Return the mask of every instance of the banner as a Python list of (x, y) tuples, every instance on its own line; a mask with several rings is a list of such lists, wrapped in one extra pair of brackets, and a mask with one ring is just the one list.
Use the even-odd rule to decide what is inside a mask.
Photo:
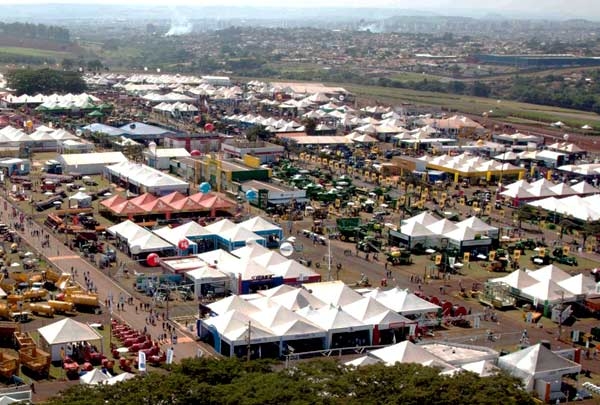
[(520, 259), (521, 255), (521, 250), (514, 250), (513, 257), (514, 255), (514, 260), (517, 261)]
[(435, 263), (436, 265), (440, 265), (442, 260), (442, 256), (443, 255), (439, 254), (435, 256)]
[(172, 364), (174, 355), (174, 351), (173, 348), (169, 348), (166, 353), (166, 364), (168, 365)]
[(141, 372), (145, 372), (146, 370), (146, 355), (143, 351), (139, 351), (138, 354), (138, 370)]
[(564, 245), (562, 251), (563, 249), (563, 255), (568, 256), (570, 252), (570, 246), (566, 245)]
[(494, 261), (496, 257), (496, 251), (493, 251), (489, 252), (489, 261)]
[(465, 252), (463, 256), (463, 263), (469, 263), (470, 258), (470, 254), (469, 252)]

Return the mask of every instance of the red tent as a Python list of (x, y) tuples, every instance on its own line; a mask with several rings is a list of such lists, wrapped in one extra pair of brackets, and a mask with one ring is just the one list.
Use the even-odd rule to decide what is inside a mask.
[(101, 201), (101, 203), (100, 204), (112, 210), (114, 206), (116, 206), (122, 204), (127, 201), (127, 199), (121, 195), (117, 194), (105, 200)]

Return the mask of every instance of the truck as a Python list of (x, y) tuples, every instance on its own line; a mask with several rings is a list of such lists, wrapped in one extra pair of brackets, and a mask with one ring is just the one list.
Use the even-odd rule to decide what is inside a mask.
[(357, 218), (338, 218), (336, 221), (337, 228), (340, 235), (340, 240), (345, 241), (356, 241), (359, 237), (360, 229), (360, 218), (356, 217)]
[(76, 308), (89, 309), (96, 309), (100, 307), (100, 302), (98, 294), (82, 293), (72, 293), (65, 295), (64, 300), (73, 304)]

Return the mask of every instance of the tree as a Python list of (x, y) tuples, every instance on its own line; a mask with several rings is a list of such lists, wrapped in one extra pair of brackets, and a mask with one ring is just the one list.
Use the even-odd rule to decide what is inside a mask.
[(303, 126), (305, 127), (305, 131), (307, 135), (314, 135), (316, 130), (317, 123), (316, 122), (313, 118), (307, 118), (302, 121)]
[(267, 140), (270, 136), (270, 133), (261, 125), (256, 125), (249, 128), (246, 132), (246, 139), (249, 141)]
[(93, 71), (95, 72), (99, 71), (103, 69), (103, 65), (101, 61), (97, 59), (95, 59), (87, 62), (87, 68), (89, 71)]
[(59, 71), (46, 68), (37, 70), (29, 69), (13, 70), (6, 75), (8, 86), (16, 90), (16, 94), (33, 94), (40, 93), (44, 94), (61, 93), (80, 93), (86, 90), (87, 86), (80, 73), (69, 71)]
[(69, 58), (64, 58), (61, 64), (64, 70), (71, 70), (73, 69), (75, 65), (75, 61), (73, 59)]
[(480, 377), (470, 372), (462, 372), (455, 375), (440, 375), (439, 369), (413, 364), (398, 364), (391, 366), (380, 364), (357, 368), (346, 367), (332, 360), (316, 360), (295, 364), (290, 368), (283, 369), (269, 361), (255, 361), (247, 362), (236, 359), (201, 359), (184, 359), (179, 365), (174, 365), (171, 372), (151, 372), (146, 376), (114, 385), (89, 386), (77, 385), (49, 400), (48, 404), (100, 405), (118, 400), (119, 404), (194, 404), (198, 403), (243, 405), (274, 404), (339, 404), (394, 403), (421, 405), (431, 403), (446, 405), (463, 404), (496, 404), (499, 397), (504, 405), (533, 404), (533, 398), (523, 390), (521, 381), (503, 373), (490, 377)]

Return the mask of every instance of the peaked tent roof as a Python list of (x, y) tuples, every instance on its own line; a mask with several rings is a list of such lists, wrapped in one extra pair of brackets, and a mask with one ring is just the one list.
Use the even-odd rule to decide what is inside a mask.
[[(268, 269), (273, 273), (277, 275), (281, 276), (285, 279), (304, 279), (309, 277), (318, 276), (319, 274), (313, 271), (309, 268), (305, 266), (294, 260), (289, 259), (281, 263), (268, 266)], [(254, 262), (260, 263), (259, 259)]]
[(237, 310), (242, 312), (248, 314), (259, 311), (259, 309), (249, 302), (243, 299), (236, 295), (233, 295), (207, 305), (214, 313), (221, 315), (233, 310)]
[(225, 231), (236, 227), (236, 224), (225, 218), (219, 221), (206, 226), (205, 229), (214, 234), (219, 234)]
[(447, 233), (455, 230), (458, 229), (458, 228), (455, 223), (445, 218), (427, 226), (428, 229), (438, 235), (443, 235)]
[(260, 342), (279, 341), (280, 337), (275, 335), (271, 330), (263, 325), (257, 325), (257, 322), (252, 322), (253, 318), (238, 310), (232, 310), (216, 317), (208, 318), (205, 322), (216, 329), (229, 341), (234, 343), (247, 342), (249, 337), (254, 342)]
[(326, 306), (325, 303), (307, 291), (301, 288), (295, 288), (294, 290), (272, 296), (269, 298), (274, 302), (290, 310), (294, 311), (311, 306), (313, 308), (318, 309)]
[(407, 235), (411, 237), (424, 237), (436, 235), (435, 233), (430, 230), (424, 225), (416, 221), (413, 221), (409, 223), (401, 226), (400, 231), (402, 234)]
[(570, 187), (574, 190), (574, 191), (581, 195), (584, 194), (592, 194), (599, 193), (600, 191), (596, 188), (585, 181), (582, 181)]
[(92, 328), (86, 324), (74, 320), (70, 318), (64, 318), (64, 319), (38, 329), (39, 333), (50, 345), (72, 343), (86, 341), (93, 341), (102, 339), (102, 336)]
[(370, 329), (370, 326), (353, 317), (342, 309), (342, 308), (329, 305), (323, 307), (318, 310), (306, 311), (303, 316), (316, 325), (332, 333), (351, 330), (361, 330)]
[(464, 241), (468, 241), (475, 240), (478, 233), (470, 227), (460, 227), (447, 233), (443, 234), (450, 239), (461, 242)]
[(595, 295), (596, 286), (596, 282), (590, 277), (585, 276), (581, 273), (570, 278), (558, 282), (558, 285), (573, 294), (578, 295)]
[(519, 269), (503, 277), (491, 279), (490, 281), (493, 283), (503, 283), (513, 288), (520, 290), (524, 288), (529, 287), (538, 283), (539, 281), (532, 277), (524, 271)]
[(534, 377), (543, 373), (562, 371), (566, 374), (581, 371), (581, 365), (566, 359), (547, 348), (540, 343), (537, 344), (499, 358), (497, 363), (500, 367), (510, 370), (515, 368)]
[(547, 301), (550, 303), (555, 303), (563, 301), (569, 302), (575, 298), (574, 295), (562, 287), (552, 280), (547, 279), (528, 287), (522, 289), (523, 294), (534, 299), (538, 299), (542, 301)]
[(310, 291), (311, 293), (324, 302), (335, 305), (346, 305), (359, 300), (363, 297), (341, 281), (327, 281), (329, 282), (311, 283), (304, 284), (304, 287)]
[(95, 385), (102, 384), (111, 378), (99, 369), (95, 368), (80, 377), (80, 383), (82, 384)]
[(249, 230), (253, 232), (262, 231), (281, 231), (281, 227), (270, 222), (266, 220), (259, 216), (254, 217), (238, 224), (240, 226)]
[(565, 196), (578, 194), (579, 193), (565, 183), (560, 183), (552, 187), (550, 187), (550, 190), (559, 196)]
[(496, 375), (501, 369), (495, 365), (493, 361), (489, 360), (482, 360), (476, 362), (468, 363), (461, 366), (462, 369), (468, 371), (473, 372), (477, 374), (481, 377), (486, 377)]
[(388, 365), (393, 365), (398, 362), (401, 363), (413, 363), (425, 365), (437, 366), (441, 367), (445, 372), (455, 368), (429, 352), (423, 348), (408, 341), (403, 341), (403, 342), (383, 348), (371, 351), (369, 355), (380, 359)]
[(498, 228), (492, 226), (486, 223), (479, 218), (475, 216), (470, 217), (455, 224), (460, 228), (469, 227), (476, 231), (483, 231), (483, 232), (487, 231), (498, 230)]
[(413, 217), (412, 217), (402, 221), (404, 225), (405, 224), (408, 224), (413, 222), (417, 222), (423, 225), (427, 226), (439, 221), (439, 219), (430, 213), (426, 211), (423, 212)]
[(371, 293), (364, 295), (367, 297), (373, 297), (381, 304), (394, 311), (405, 315), (409, 315), (430, 312), (434, 312), (440, 309), (440, 307), (425, 300), (406, 290), (396, 287), (386, 291), (373, 290), (380, 293)]
[(537, 270), (528, 272), (529, 275), (538, 281), (551, 280), (555, 282), (559, 282), (567, 279), (572, 276), (564, 271), (554, 264), (550, 264), (541, 268)]

